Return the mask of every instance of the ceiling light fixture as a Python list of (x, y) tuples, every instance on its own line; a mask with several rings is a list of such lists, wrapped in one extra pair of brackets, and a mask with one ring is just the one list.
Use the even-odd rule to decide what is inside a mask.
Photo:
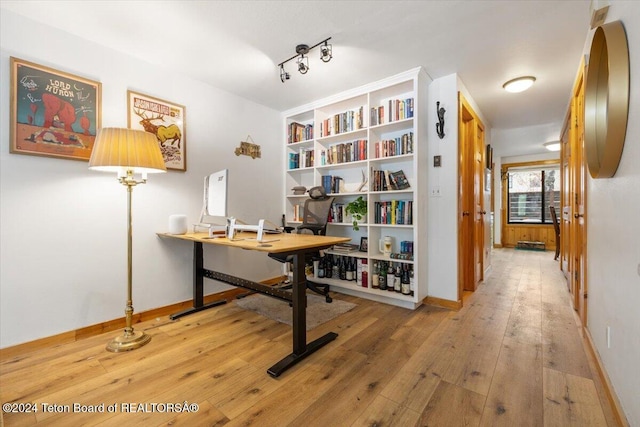
[(332, 58), (332, 45), (327, 42), (332, 38), (330, 37), (310, 47), (305, 44), (300, 44), (296, 46), (296, 55), (278, 64), (280, 71), (280, 78), (283, 83), (290, 79), (290, 75), (284, 68), (284, 64), (295, 59), (296, 59), (297, 67), (298, 71), (302, 74), (306, 74), (309, 70), (309, 60), (307, 54), (313, 49), (321, 45), (321, 53), (320, 58), (324, 63), (329, 62)]
[(543, 145), (547, 150), (555, 152), (560, 151), (561, 147), (561, 145), (560, 141), (551, 141), (543, 144)]
[(290, 79), (290, 75), (289, 73), (285, 71), (284, 67), (281, 63), (280, 68), (280, 77), (283, 84), (285, 81)]
[(530, 88), (536, 80), (536, 78), (532, 76), (524, 76), (520, 77), (510, 80), (503, 84), (503, 88), (507, 91), (513, 93), (517, 93), (522, 92)]

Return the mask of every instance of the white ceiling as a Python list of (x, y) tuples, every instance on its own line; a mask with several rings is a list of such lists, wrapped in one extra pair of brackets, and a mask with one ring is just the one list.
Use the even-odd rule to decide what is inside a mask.
[[(459, 75), (491, 126), (498, 130), (562, 122), (589, 28), (590, 0), (500, 1), (130, 1), (0, 1), (2, 7), (144, 60), (174, 70), (259, 103), (282, 111), (419, 66), (423, 66), (432, 79), (455, 73)], [(298, 74), (293, 60), (285, 66), (292, 78), (281, 84), (277, 65), (295, 54), (295, 45), (303, 43), (311, 45), (332, 36), (333, 58), (329, 63), (321, 63), (317, 47), (310, 54), (310, 71), (305, 75)], [(501, 87), (505, 81), (521, 75), (534, 75), (538, 79), (533, 88), (521, 94), (506, 93)]]

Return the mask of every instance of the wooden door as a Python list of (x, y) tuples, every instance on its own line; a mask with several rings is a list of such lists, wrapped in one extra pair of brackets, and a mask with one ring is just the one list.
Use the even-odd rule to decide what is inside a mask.
[(561, 158), (562, 170), (562, 190), (561, 267), (567, 278), (569, 289), (572, 295), (572, 301), (574, 308), (578, 313), (583, 325), (586, 325), (587, 307), (587, 276), (586, 247), (587, 241), (586, 218), (587, 209), (586, 196), (587, 173), (584, 150), (584, 74), (585, 66), (583, 61), (573, 89), (567, 120), (561, 136), (562, 144)]
[(571, 227), (572, 190), (573, 186), (571, 159), (571, 128), (572, 116), (570, 107), (563, 129), (561, 139), (561, 211), (559, 215), (560, 229), (560, 258), (559, 256), (560, 267), (566, 279), (568, 291), (572, 292), (571, 288), (572, 284), (571, 279), (570, 261)]
[(483, 256), (484, 250), (484, 202), (483, 191), (484, 169), (484, 126), (463, 96), (459, 93), (459, 147), (458, 220), (458, 265), (459, 279), (458, 284), (459, 300), (462, 300), (463, 291), (475, 291), (479, 282), (483, 279), (485, 261)]
[(485, 225), (484, 220), (486, 212), (484, 206), (484, 162), (485, 147), (484, 142), (484, 129), (477, 117), (473, 122), (475, 127), (473, 153), (473, 175), (474, 185), (473, 189), (475, 222), (474, 225), (474, 261), (475, 265), (474, 272), (474, 283), (476, 284), (483, 280), (484, 274), (484, 259)]
[(571, 233), (574, 238), (573, 254), (574, 264), (573, 276), (576, 301), (575, 305), (584, 326), (586, 323), (587, 298), (586, 263), (586, 184), (587, 174), (584, 150), (584, 74), (581, 73), (576, 84), (573, 101), (575, 117), (574, 121), (575, 143), (572, 157), (574, 177), (574, 197), (573, 220), (573, 228)]

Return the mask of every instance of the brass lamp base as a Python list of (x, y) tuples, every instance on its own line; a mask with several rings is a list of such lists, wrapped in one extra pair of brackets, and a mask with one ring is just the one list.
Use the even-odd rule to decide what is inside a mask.
[(141, 347), (150, 342), (151, 338), (152, 337), (140, 331), (133, 331), (133, 332), (124, 334), (115, 338), (107, 345), (106, 349), (111, 352), (121, 352), (133, 350)]

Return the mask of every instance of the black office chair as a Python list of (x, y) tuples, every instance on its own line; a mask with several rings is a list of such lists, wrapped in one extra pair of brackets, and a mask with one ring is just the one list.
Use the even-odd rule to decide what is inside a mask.
[[(319, 186), (308, 190), (310, 198), (305, 201), (303, 216), (303, 222), (294, 229), (290, 227), (285, 227), (285, 232), (294, 232), (299, 233), (309, 231), (315, 235), (325, 235), (330, 212), (334, 197), (327, 196), (323, 187)], [(320, 284), (306, 280), (306, 288), (318, 294), (324, 296), (327, 303), (331, 303), (332, 299), (329, 294), (330, 288), (329, 284)], [(270, 253), (268, 256), (282, 263), (292, 261), (292, 256), (284, 254)], [(306, 255), (306, 261), (319, 256), (319, 250), (318, 252)]]

